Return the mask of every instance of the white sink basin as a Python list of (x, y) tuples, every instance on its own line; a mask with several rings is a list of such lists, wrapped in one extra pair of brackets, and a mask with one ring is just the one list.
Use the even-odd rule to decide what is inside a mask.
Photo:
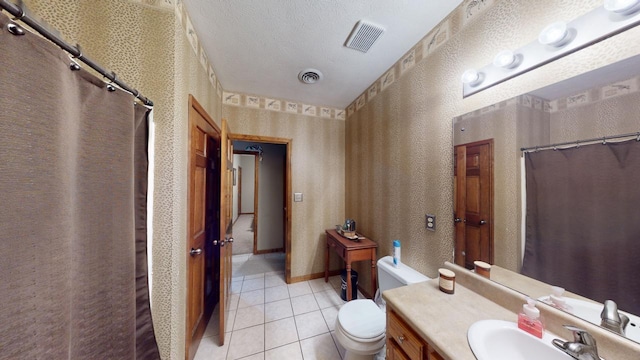
[[(570, 312), (574, 315), (599, 326), (601, 322), (601, 318), (600, 316), (603, 309), (603, 305), (598, 303), (594, 303), (567, 297), (564, 298), (567, 304), (572, 308)], [(629, 317), (630, 321), (626, 328), (625, 336), (631, 340), (638, 342), (640, 342), (640, 317), (621, 311), (619, 311)], [(546, 303), (551, 303), (548, 296), (538, 299)]]
[(542, 340), (518, 328), (516, 323), (499, 320), (483, 320), (473, 323), (468, 332), (468, 342), (475, 356), (479, 360), (569, 360), (573, 358), (553, 346), (552, 340), (558, 337), (545, 333)]

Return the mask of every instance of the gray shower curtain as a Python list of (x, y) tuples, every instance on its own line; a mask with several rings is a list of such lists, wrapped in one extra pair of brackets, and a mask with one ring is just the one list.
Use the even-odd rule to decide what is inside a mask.
[(147, 109), (134, 103), (133, 96), (122, 91), (109, 92), (102, 81), (85, 71), (70, 71), (68, 55), (41, 37), (28, 33), (19, 37), (7, 31), (8, 18), (0, 13), (0, 184), (0, 359), (159, 359), (149, 308), (146, 261)]
[(619, 143), (584, 145), (576, 148), (525, 153), (527, 203), (526, 226), (526, 242), (522, 273), (550, 284), (562, 286), (569, 290), (600, 302), (609, 299), (616, 301), (620, 309), (640, 315), (640, 277), (637, 272), (640, 253), (640, 142), (633, 140)]

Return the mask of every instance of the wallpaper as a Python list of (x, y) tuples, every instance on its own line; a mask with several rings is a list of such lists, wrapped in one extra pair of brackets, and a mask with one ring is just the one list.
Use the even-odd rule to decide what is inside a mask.
[[(432, 277), (436, 276), (438, 267), (453, 258), (453, 144), (452, 119), (456, 117), (550, 84), (637, 54), (638, 48), (627, 45), (639, 42), (640, 30), (635, 28), (463, 100), (460, 76), (467, 68), (483, 66), (491, 62), (495, 54), (504, 48), (517, 48), (535, 39), (542, 28), (553, 21), (570, 20), (602, 4), (601, 1), (545, 1), (530, 2), (496, 1), (471, 14), (466, 10), (485, 1), (466, 1), (441, 24), (449, 32), (445, 39), (434, 51), (424, 52), (425, 39), (413, 49), (415, 60), (408, 60), (409, 69), (402, 71), (404, 57), (372, 86), (384, 90), (361, 95), (347, 108), (346, 133), (351, 135), (351, 141), (346, 142), (346, 168), (368, 176), (346, 178), (346, 216), (356, 219), (360, 231), (379, 242), (378, 257), (390, 254), (393, 239), (400, 239), (403, 249), (403, 262)], [(501, 228), (497, 242), (510, 243), (507, 251), (497, 256), (500, 265), (515, 269), (518, 263), (510, 259), (518, 256), (517, 236), (520, 219), (510, 215), (501, 223), (495, 223), (495, 229)], [(495, 182), (494, 189), (510, 189), (497, 198), (501, 204), (517, 204), (520, 196), (505, 183)], [(437, 215), (437, 231), (426, 231), (425, 217), (427, 213)], [(514, 133), (515, 129), (510, 125), (500, 130)], [(507, 212), (500, 207), (496, 205), (496, 212)], [(583, 128), (576, 122), (573, 128)]]

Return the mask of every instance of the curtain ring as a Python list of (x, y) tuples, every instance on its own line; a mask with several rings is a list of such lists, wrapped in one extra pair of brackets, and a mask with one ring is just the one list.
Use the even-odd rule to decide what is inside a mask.
[(11, 34), (19, 36), (22, 35), (26, 34), (25, 33), (23, 29), (17, 25), (13, 23), (9, 23), (8, 25), (7, 23), (7, 29)]
[(606, 137), (603, 137), (602, 145), (607, 145)]
[(639, 143), (640, 141), (640, 132), (638, 132), (637, 135), (637, 139), (636, 139)]
[(117, 90), (116, 89), (114, 85), (113, 85), (116, 80), (116, 76), (115, 72), (111, 72), (112, 79), (111, 80), (108, 76), (104, 76), (110, 81), (106, 86), (106, 87), (109, 92), (113, 92)]
[(76, 56), (72, 54), (72, 57), (76, 59), (79, 59), (83, 57), (82, 49), (81, 48), (79, 44), (76, 44), (76, 49), (79, 54), (79, 55)]

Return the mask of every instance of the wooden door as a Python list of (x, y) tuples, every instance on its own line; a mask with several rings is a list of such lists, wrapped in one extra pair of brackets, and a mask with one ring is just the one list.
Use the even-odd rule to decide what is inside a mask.
[(211, 280), (211, 273), (204, 272), (207, 266), (207, 259), (213, 256), (207, 243), (208, 234), (215, 225), (210, 223), (212, 218), (210, 214), (212, 208), (211, 199), (215, 199), (215, 194), (211, 194), (211, 188), (207, 188), (211, 181), (211, 159), (216, 157), (211, 152), (217, 152), (215, 144), (220, 132), (213, 121), (194, 98), (190, 96), (189, 101), (189, 149), (188, 172), (188, 213), (186, 254), (187, 258), (187, 293), (185, 358), (189, 360), (193, 358), (203, 334), (208, 320), (206, 311), (207, 279)]
[(226, 329), (228, 323), (228, 313), (229, 297), (232, 274), (232, 265), (233, 239), (232, 235), (233, 213), (233, 148), (231, 139), (229, 137), (229, 130), (227, 121), (222, 118), (221, 135), (221, 155), (220, 153), (221, 163), (220, 196), (221, 201), (220, 210), (220, 255), (219, 270), (220, 278), (219, 301), (219, 341), (220, 345), (224, 344), (224, 340)]
[(493, 139), (461, 145), (455, 147), (454, 160), (455, 164), (454, 173), (454, 191), (455, 211), (454, 215), (455, 233), (455, 264), (469, 268), (473, 268), (473, 262), (477, 260), (493, 263)]

